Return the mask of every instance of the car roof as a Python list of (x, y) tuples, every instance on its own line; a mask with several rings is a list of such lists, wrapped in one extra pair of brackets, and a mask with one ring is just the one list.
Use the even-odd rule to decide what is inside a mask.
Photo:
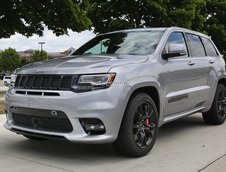
[(176, 30), (176, 31), (180, 31), (194, 34), (205, 37), (209, 38), (210, 37), (206, 35), (199, 32), (198, 32), (188, 29), (180, 27), (173, 26), (171, 27), (161, 27), (145, 28), (139, 28), (131, 29), (119, 30), (105, 33), (101, 34), (97, 34), (99, 35), (97, 36), (102, 35), (117, 33), (121, 33), (134, 32), (149, 31), (168, 31), (168, 32)]
[(133, 32), (148, 31), (158, 30), (159, 31), (164, 31), (168, 28), (160, 27), (162, 28), (158, 27), (155, 27), (157, 28), (142, 28), (128, 29), (114, 31), (101, 34), (97, 34), (100, 35), (102, 35), (116, 33), (120, 33)]
[(208, 37), (210, 36), (203, 34), (203, 33), (188, 29), (180, 27), (171, 27), (167, 28), (168, 31), (172, 31), (176, 30), (181, 31), (187, 33), (195, 34), (201, 36), (210, 38)]

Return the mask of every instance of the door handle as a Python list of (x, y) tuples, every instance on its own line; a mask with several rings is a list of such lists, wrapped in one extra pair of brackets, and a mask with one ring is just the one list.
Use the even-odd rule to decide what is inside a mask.
[(195, 62), (189, 61), (188, 64), (189, 65), (191, 66), (195, 65)]
[(212, 64), (216, 61), (213, 60), (209, 60), (209, 63)]

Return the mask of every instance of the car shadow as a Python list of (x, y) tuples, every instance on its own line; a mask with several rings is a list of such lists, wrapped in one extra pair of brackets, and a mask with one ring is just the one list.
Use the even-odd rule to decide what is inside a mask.
[[(20, 136), (16, 136), (21, 138), (10, 142), (7, 146), (12, 152), (18, 152), (22, 155), (28, 154), (34, 156), (42, 157), (46, 157), (54, 159), (62, 160), (65, 162), (68, 160), (75, 159), (79, 162), (90, 161), (89, 163), (94, 163), (109, 159), (109, 160), (114, 161), (114, 159), (118, 161), (119, 160), (128, 159), (128, 157), (124, 157), (120, 155), (114, 151), (110, 144), (102, 144), (98, 145), (90, 144), (77, 144), (66, 141), (57, 140), (35, 141), (29, 140)], [(184, 118), (178, 120), (164, 125), (159, 129), (159, 133), (157, 141), (158, 142), (164, 141), (164, 139), (177, 136), (177, 135), (190, 130), (196, 130), (200, 128), (207, 127), (202, 118), (201, 115), (195, 115)]]
[(177, 133), (183, 133), (183, 132), (192, 130), (196, 130), (200, 128), (206, 127), (210, 127), (210, 125), (205, 124), (204, 120), (203, 119), (201, 114), (196, 114), (194, 115), (193, 115), (176, 120), (165, 124), (159, 128), (158, 139), (160, 140), (164, 138), (165, 137), (169, 137), (174, 136), (179, 134)]

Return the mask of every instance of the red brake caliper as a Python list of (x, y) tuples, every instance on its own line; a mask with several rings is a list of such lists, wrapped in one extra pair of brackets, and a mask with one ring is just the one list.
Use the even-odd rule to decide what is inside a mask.
[(150, 125), (150, 119), (148, 117), (145, 121), (145, 125)]

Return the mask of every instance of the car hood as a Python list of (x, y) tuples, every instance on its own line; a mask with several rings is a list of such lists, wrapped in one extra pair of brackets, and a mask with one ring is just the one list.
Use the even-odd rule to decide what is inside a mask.
[(101, 73), (108, 72), (111, 68), (124, 65), (138, 63), (146, 61), (149, 58), (146, 56), (122, 55), (104, 55), (82, 55), (80, 56), (70, 56), (62, 58), (54, 59), (46, 61), (33, 63), (20, 68), (16, 70), (17, 75), (18, 74), (72, 74), (93, 73)]

